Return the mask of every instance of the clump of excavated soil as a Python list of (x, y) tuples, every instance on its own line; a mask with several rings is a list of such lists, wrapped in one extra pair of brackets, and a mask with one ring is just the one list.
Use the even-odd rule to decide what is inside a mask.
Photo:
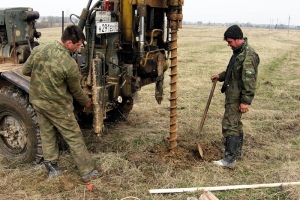
[(178, 142), (179, 145), (170, 151), (167, 143), (162, 145), (155, 145), (150, 147), (142, 153), (140, 152), (134, 152), (132, 151), (127, 153), (126, 158), (129, 162), (135, 163), (137, 166), (143, 163), (163, 163), (171, 165), (177, 168), (185, 169), (194, 166), (198, 166), (205, 161), (210, 162), (214, 160), (218, 160), (222, 158), (222, 154), (219, 148), (215, 142), (209, 143), (201, 143), (201, 147), (203, 151), (203, 157), (200, 156), (196, 143), (191, 143), (188, 145), (180, 145), (180, 142)]

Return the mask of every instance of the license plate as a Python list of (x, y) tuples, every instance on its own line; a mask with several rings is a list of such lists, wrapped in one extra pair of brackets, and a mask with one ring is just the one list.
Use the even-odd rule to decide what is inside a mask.
[(118, 32), (118, 22), (108, 22), (104, 23), (100, 22), (98, 23), (97, 24), (97, 29), (96, 33), (99, 34), (110, 33), (114, 32)]

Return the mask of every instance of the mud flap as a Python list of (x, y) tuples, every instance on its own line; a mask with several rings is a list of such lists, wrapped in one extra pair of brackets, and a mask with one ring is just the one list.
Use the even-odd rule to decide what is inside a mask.
[(17, 68), (12, 71), (6, 71), (1, 73), (1, 77), (2, 77), (14, 85), (15, 85), (28, 93), (29, 93), (30, 83), (30, 77), (26, 76), (22, 74), (22, 70), (21, 68)]

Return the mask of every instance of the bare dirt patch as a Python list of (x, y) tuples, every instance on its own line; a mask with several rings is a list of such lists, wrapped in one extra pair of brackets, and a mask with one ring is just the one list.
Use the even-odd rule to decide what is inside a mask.
[(132, 151), (128, 152), (125, 158), (130, 162), (135, 163), (138, 167), (142, 163), (154, 164), (161, 163), (167, 164), (180, 169), (187, 169), (190, 167), (202, 165), (204, 164), (204, 161), (209, 162), (214, 160), (218, 160), (222, 158), (222, 154), (218, 146), (220, 142), (215, 141), (211, 143), (200, 143), (203, 150), (203, 158), (200, 157), (197, 147), (196, 143), (190, 141), (190, 145), (188, 146), (184, 144), (185, 138), (180, 136), (177, 141), (178, 141), (178, 146), (171, 150), (168, 147), (168, 143), (166, 140), (164, 145), (155, 145), (148, 148), (142, 153), (137, 151), (136, 152)]

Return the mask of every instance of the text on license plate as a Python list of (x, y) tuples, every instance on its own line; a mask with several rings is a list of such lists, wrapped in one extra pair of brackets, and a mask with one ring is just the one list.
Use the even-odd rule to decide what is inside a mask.
[(97, 23), (97, 29), (96, 34), (108, 33), (117, 32), (118, 32), (118, 22), (108, 22), (104, 23), (101, 22)]

